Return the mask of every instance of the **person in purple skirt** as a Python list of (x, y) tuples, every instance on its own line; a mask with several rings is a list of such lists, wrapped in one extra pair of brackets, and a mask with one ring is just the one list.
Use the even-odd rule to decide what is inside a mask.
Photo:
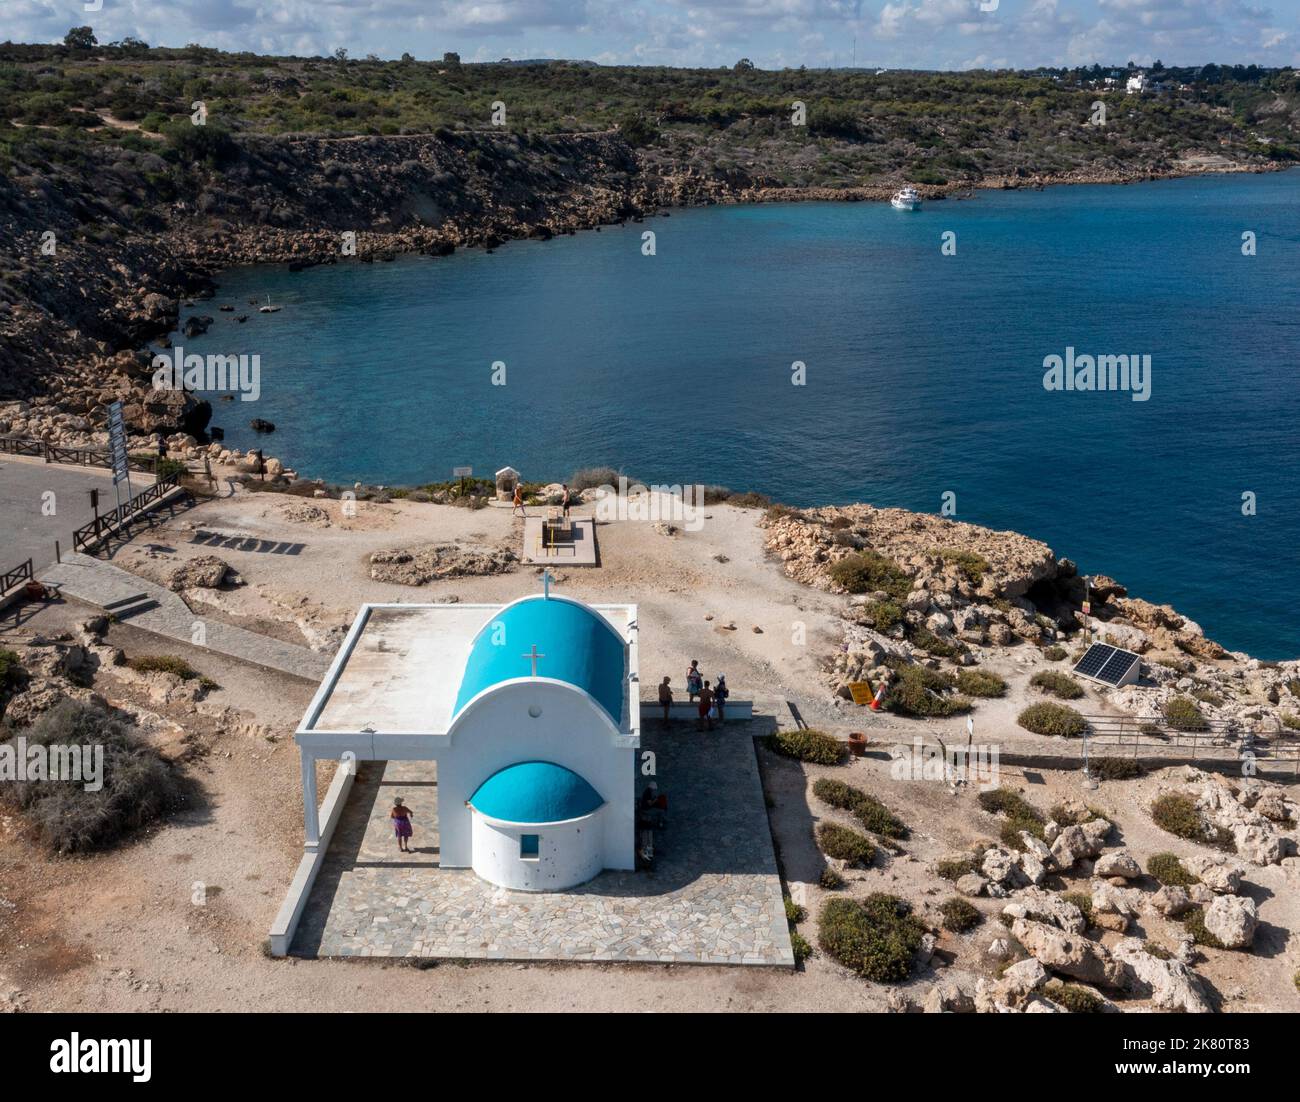
[(390, 815), (400, 851), (410, 853), (409, 840), (413, 833), (411, 821), (412, 813), (410, 809), (404, 805), (403, 798), (399, 795), (395, 800)]

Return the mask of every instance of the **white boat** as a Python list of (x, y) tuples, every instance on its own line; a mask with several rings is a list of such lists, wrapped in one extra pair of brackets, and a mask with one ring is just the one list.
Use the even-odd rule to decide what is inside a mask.
[(264, 313), (272, 313), (277, 312), (282, 308), (277, 305), (272, 305), (270, 297), (268, 294), (267, 303), (263, 306), (259, 307), (259, 312)]
[(891, 204), (895, 209), (911, 211), (919, 210), (921, 205), (921, 199), (916, 189), (909, 185), (904, 187), (894, 194), (890, 200)]

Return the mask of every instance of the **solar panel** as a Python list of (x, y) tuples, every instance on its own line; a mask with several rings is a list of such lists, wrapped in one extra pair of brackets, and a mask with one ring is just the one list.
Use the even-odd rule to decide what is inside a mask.
[(1096, 675), (1098, 680), (1118, 685), (1131, 668), (1134, 662), (1138, 660), (1136, 655), (1131, 652), (1117, 649), (1115, 653), (1104, 665), (1100, 673)]
[(1134, 665), (1141, 660), (1136, 653), (1112, 646), (1108, 644), (1096, 643), (1091, 645), (1087, 651), (1074, 667), (1074, 672), (1105, 684), (1119, 685), (1132, 670)]
[(1087, 651), (1074, 668), (1076, 672), (1089, 677), (1097, 677), (1105, 664), (1113, 658), (1116, 652), (1116, 648), (1106, 644), (1095, 643), (1091, 645)]

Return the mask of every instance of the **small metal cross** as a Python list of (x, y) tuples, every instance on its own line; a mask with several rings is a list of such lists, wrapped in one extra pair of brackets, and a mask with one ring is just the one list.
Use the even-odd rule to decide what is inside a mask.
[(547, 657), (543, 654), (538, 653), (535, 643), (531, 648), (531, 652), (520, 656), (526, 659), (530, 659), (532, 664), (532, 677), (537, 677), (537, 664), (538, 660)]

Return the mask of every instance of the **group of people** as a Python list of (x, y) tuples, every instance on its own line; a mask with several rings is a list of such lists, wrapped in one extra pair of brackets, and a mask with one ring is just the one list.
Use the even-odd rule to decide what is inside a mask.
[[(527, 517), (521, 482), (516, 481), (513, 492), (512, 501), (512, 516)], [(573, 499), (573, 493), (565, 483), (561, 485), (561, 499), (560, 503), (563, 517), (569, 518)]]
[[(729, 691), (724, 673), (719, 675), (715, 685), (704, 679), (697, 659), (692, 659), (686, 675), (686, 688), (689, 702), (697, 704), (697, 730), (712, 730), (714, 721), (725, 722), (725, 709)], [(659, 702), (662, 708), (664, 726), (668, 727), (673, 694), (670, 677), (665, 675), (659, 687)]]

